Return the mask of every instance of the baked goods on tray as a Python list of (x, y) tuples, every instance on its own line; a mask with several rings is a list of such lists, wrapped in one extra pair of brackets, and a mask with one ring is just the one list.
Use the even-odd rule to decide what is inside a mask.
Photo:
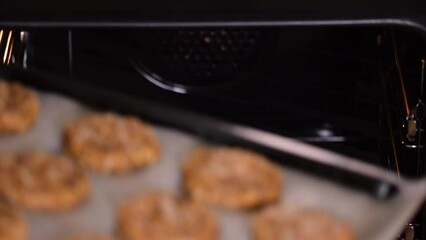
[(12, 202), (33, 210), (56, 210), (67, 209), (75, 206), (89, 196), (90, 188), (88, 178), (81, 167), (80, 167), (73, 161), (64, 156), (58, 155), (52, 155), (36, 151), (26, 152), (11, 154), (0, 154), (0, 171), (4, 175), (0, 184), (0, 190), (3, 195)]
[(244, 209), (262, 205), (278, 200), (280, 196), (282, 188), (283, 176), (281, 169), (273, 164), (265, 157), (257, 153), (251, 151), (238, 148), (216, 147), (206, 148), (196, 149), (185, 163), (183, 168), (184, 184), (191, 197), (196, 200), (215, 205), (233, 209)]
[(26, 239), (27, 233), (27, 223), (23, 217), (16, 208), (0, 199), (0, 240), (22, 240)]
[(283, 204), (282, 205), (278, 205), (267, 207), (253, 217), (252, 224), (253, 233), (256, 240), (267, 240), (288, 239), (303, 240), (307, 239), (324, 240), (354, 240), (354, 233), (350, 225), (334, 217), (328, 213), (322, 210), (311, 208), (296, 206), (287, 206)]
[(181, 240), (212, 240), (217, 239), (218, 231), (218, 226), (216, 218), (212, 212), (203, 205), (187, 200), (180, 199), (167, 193), (153, 192), (138, 197), (125, 204), (119, 211), (119, 230), (123, 238), (127, 240), (166, 240), (170, 239)]
[(93, 114), (75, 120), (69, 123), (65, 129), (64, 138), (65, 150), (71, 155), (90, 168), (102, 173), (122, 173), (140, 167), (154, 163), (159, 158), (160, 150), (160, 146), (154, 131), (146, 124), (134, 117), (126, 116), (121, 116), (111, 113)]
[(34, 123), (37, 120), (39, 112), (39, 102), (37, 97), (35, 93), (21, 85), (17, 83), (11, 83), (1, 80), (0, 81), (0, 133), (22, 133), (28, 130)]

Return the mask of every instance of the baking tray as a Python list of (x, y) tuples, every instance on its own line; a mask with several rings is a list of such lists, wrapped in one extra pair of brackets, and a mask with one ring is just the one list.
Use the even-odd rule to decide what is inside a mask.
[[(93, 192), (87, 202), (79, 207), (70, 211), (46, 214), (25, 212), (31, 224), (30, 240), (53, 240), (76, 232), (92, 232), (115, 233), (115, 211), (121, 203), (135, 194), (159, 189), (182, 194), (180, 178), (180, 167), (188, 152), (198, 145), (211, 144), (223, 144), (249, 147), (268, 155), (283, 167), (285, 178), (282, 201), (323, 208), (352, 223), (356, 232), (357, 239), (370, 240), (394, 239), (424, 201), (426, 194), (426, 179), (414, 180), (401, 179), (394, 174), (363, 162), (288, 138), (259, 130), (170, 108), (159, 104), (109, 91), (96, 87), (64, 79), (34, 70), (22, 71), (17, 69), (9, 68), (2, 74), (11, 79), (18, 80), (37, 89), (41, 102), (41, 112), (39, 121), (29, 133), (19, 136), (5, 136), (0, 138), (0, 151), (6, 151), (30, 149), (40, 149), (51, 152), (61, 152), (62, 146), (61, 138), (63, 125), (73, 118), (94, 110), (108, 110), (134, 114), (150, 121), (158, 132), (163, 151), (160, 161), (153, 166), (128, 175), (105, 177), (90, 174)], [(249, 218), (251, 213), (217, 210), (221, 224), (221, 239), (250, 239)], [(79, 102), (64, 96), (70, 95)]]

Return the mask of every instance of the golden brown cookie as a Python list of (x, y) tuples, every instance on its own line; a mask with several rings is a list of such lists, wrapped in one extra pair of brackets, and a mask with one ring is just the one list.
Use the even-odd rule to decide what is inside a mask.
[(328, 213), (322, 210), (310, 208), (306, 208), (294, 206), (277, 205), (266, 208), (252, 218), (252, 230), (256, 240), (274, 240), (279, 239), (288, 240), (286, 239), (299, 240), (311, 239), (320, 240), (354, 240), (354, 233), (350, 225), (334, 217)]
[(117, 239), (113, 237), (108, 235), (102, 234), (76, 234), (78, 235), (74, 235), (68, 238), (65, 239), (67, 240), (115, 240)]
[(183, 169), (184, 183), (187, 190), (193, 199), (218, 206), (234, 209), (243, 209), (258, 206), (275, 201), (279, 198), (282, 188), (283, 178), (281, 169), (270, 162), (266, 157), (251, 151), (237, 148), (216, 147), (214, 148), (204, 148), (196, 149), (185, 163)]
[(4, 154), (0, 155), (0, 165), (4, 174), (0, 188), (4, 195), (12, 202), (34, 210), (57, 210), (70, 208), (78, 204), (88, 196), (90, 191), (89, 180), (82, 168), (74, 162), (63, 156), (46, 154), (41, 152), (26, 152), (14, 154)]
[(213, 213), (204, 206), (200, 204), (187, 200), (178, 199), (171, 195), (164, 193), (149, 193), (136, 198), (127, 203), (120, 209), (119, 216), (119, 230), (123, 238), (127, 240), (166, 240), (170, 239), (179, 240), (212, 240), (217, 239), (218, 231), (218, 226), (216, 218)]
[(0, 200), (0, 240), (22, 240), (26, 239), (27, 233), (27, 224), (25, 220), (21, 214), (11, 205)]
[(140, 167), (154, 163), (159, 158), (160, 150), (160, 146), (153, 130), (146, 124), (134, 117), (126, 116), (121, 116), (110, 113), (104, 114), (94, 114), (73, 121), (67, 125), (65, 129), (64, 140), (65, 148), (68, 153), (90, 168), (102, 173), (122, 173)]
[(0, 133), (22, 133), (28, 130), (34, 123), (37, 119), (39, 112), (39, 102), (36, 94), (28, 89), (17, 83), (11, 83), (0, 80)]

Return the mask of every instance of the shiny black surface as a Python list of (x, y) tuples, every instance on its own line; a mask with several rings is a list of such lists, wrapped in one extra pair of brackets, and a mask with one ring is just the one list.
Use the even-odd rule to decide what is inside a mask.
[[(308, 0), (294, 1), (281, 1), (277, 0), (267, 1), (241, 1), (237, 0), (203, 1), (190, 0), (180, 1), (124, 0), (120, 1), (104, 0), (82, 0), (64, 1), (42, 0), (37, 1), (23, 0), (16, 0), (12, 1), (1, 1), (0, 6), (0, 25), (11, 27), (46, 26), (59, 26), (63, 27), (78, 26), (83, 27), (92, 26), (102, 26), (106, 27), (117, 26), (128, 26), (179, 25), (186, 24), (195, 25), (204, 24), (208, 25), (218, 21), (222, 24), (249, 25), (263, 23), (284, 25), (288, 24), (305, 25), (336, 25), (337, 21), (333, 23), (320, 22), (324, 21), (349, 20), (339, 24), (387, 24), (413, 26), (425, 29), (426, 23), (426, 2), (421, 0), (397, 1), (376, 0), (372, 1), (337, 1), (333, 0), (317, 1)], [(368, 22), (350, 22), (355, 20), (372, 20)]]

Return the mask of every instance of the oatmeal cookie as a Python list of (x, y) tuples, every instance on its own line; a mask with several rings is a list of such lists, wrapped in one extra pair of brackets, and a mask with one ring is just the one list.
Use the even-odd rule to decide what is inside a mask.
[(0, 133), (22, 133), (26, 131), (34, 124), (37, 119), (39, 112), (39, 102), (37, 97), (35, 93), (28, 89), (17, 83), (11, 83), (4, 81), (0, 80)]
[(134, 117), (126, 116), (121, 116), (110, 113), (104, 114), (93, 114), (73, 121), (68, 124), (65, 129), (64, 139), (65, 149), (68, 153), (90, 168), (102, 173), (120, 173), (127, 172), (133, 169), (154, 163), (159, 158), (160, 150), (160, 146), (153, 130), (146, 124)]
[(70, 208), (78, 204), (88, 196), (90, 191), (89, 180), (82, 168), (74, 162), (63, 156), (46, 154), (41, 152), (32, 151), (13, 154), (4, 154), (0, 155), (1, 169), (0, 171), (4, 173), (0, 187), (1, 192), (12, 202), (34, 210), (57, 210)]
[(211, 211), (202, 205), (188, 200), (179, 199), (169, 194), (164, 193), (154, 192), (137, 197), (126, 204), (120, 209), (119, 216), (119, 230), (123, 238), (127, 240), (166, 240), (170, 239), (179, 240), (212, 240), (217, 239), (218, 230), (218, 226), (216, 218)]
[(202, 148), (196, 149), (185, 163), (183, 168), (184, 184), (191, 197), (195, 200), (231, 209), (245, 209), (258, 206), (275, 201), (280, 197), (283, 181), (283, 175), (281, 169), (270, 162), (266, 157), (251, 151), (238, 148), (215, 147), (211, 148)]
[(26, 239), (27, 233), (27, 224), (25, 220), (21, 214), (11, 205), (1, 200), (0, 201), (0, 240), (22, 240)]
[(287, 240), (303, 240), (307, 239), (326, 240), (355, 240), (353, 231), (350, 225), (345, 223), (322, 210), (311, 208), (305, 208), (298, 206), (275, 205), (268, 207), (253, 217), (252, 222), (252, 230), (256, 240), (274, 240), (278, 239)]

